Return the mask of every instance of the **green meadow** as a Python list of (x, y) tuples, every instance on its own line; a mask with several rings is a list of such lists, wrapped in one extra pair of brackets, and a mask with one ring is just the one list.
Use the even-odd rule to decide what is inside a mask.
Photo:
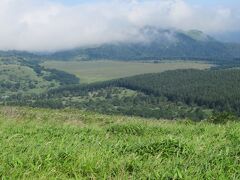
[(159, 63), (150, 63), (138, 62), (114, 61), (100, 60), (98, 61), (45, 61), (42, 65), (47, 68), (52, 68), (64, 71), (69, 73), (74, 74), (79, 77), (82, 83), (93, 83), (93, 82), (109, 80), (136, 75), (148, 73), (154, 73), (161, 72), (169, 70), (184, 69), (206, 69), (211, 67), (212, 65), (206, 63), (185, 61), (173, 61), (175, 62), (167, 61)]
[(58, 110), (25, 108), (5, 107), (0, 107), (0, 179), (240, 179), (240, 124), (237, 122), (229, 122), (226, 124), (214, 124), (207, 122), (196, 123), (188, 120), (180, 121), (171, 121), (148, 119), (143, 119), (134, 117), (114, 116), (108, 116), (95, 113), (72, 109)]

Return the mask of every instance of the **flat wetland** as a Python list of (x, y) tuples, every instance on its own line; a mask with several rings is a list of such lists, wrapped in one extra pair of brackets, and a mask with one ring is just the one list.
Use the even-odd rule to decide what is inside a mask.
[(65, 71), (69, 73), (74, 74), (79, 77), (82, 83), (90, 83), (114, 79), (131, 76), (142, 74), (163, 72), (168, 70), (185, 69), (207, 69), (213, 66), (213, 65), (206, 63), (202, 62), (184, 61), (165, 61), (157, 63), (149, 62), (148, 63), (144, 62), (140, 62), (130, 61), (132, 62), (120, 61), (101, 60), (97, 61), (45, 61), (42, 65), (47, 68), (52, 68)]

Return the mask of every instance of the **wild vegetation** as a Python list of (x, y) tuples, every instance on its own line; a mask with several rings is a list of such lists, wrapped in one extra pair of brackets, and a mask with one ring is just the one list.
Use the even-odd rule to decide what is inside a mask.
[(135, 90), (139, 90), (147, 94), (152, 94), (156, 96), (165, 96), (169, 100), (175, 102), (179, 101), (185, 103), (189, 105), (195, 104), (199, 106), (203, 106), (221, 111), (231, 111), (240, 114), (240, 91), (239, 93), (240, 85), (240, 69), (228, 69), (224, 70), (207, 70), (203, 71), (197, 70), (182, 70), (170, 71), (159, 74), (155, 74), (143, 75), (127, 78), (115, 82), (120, 86)]
[[(55, 62), (48, 61), (43, 63), (39, 59), (29, 60), (27, 55), (25, 59), (17, 56), (1, 57), (0, 88), (2, 94), (0, 104), (5, 105), (14, 105), (51, 108), (61, 108), (70, 107), (95, 111), (107, 114), (117, 114), (135, 116), (139, 116), (147, 118), (183, 119), (188, 118), (199, 121), (205, 119), (215, 111), (220, 112), (231, 112), (237, 115), (240, 115), (239, 103), (240, 96), (238, 92), (239, 70), (225, 67), (221, 70), (219, 66), (206, 70), (180, 70), (166, 71), (173, 69), (195, 68), (206, 69), (212, 65), (195, 62), (161, 62), (157, 61), (147, 62), (125, 62), (103, 61)], [(118, 79), (115, 78), (151, 72), (161, 72), (160, 73), (140, 75)], [(105, 81), (100, 83), (83, 84), (87, 82), (94, 82)], [(81, 79), (81, 84), (79, 84), (79, 76)], [(115, 79), (110, 81), (104, 80)]]
[(120, 116), (107, 116), (94, 113), (77, 110), (56, 110), (24, 108), (0, 107), (0, 179), (7, 179), (99, 179), (193, 179), (197, 177), (200, 179), (213, 179), (217, 177), (220, 179), (240, 179), (240, 165), (239, 161), (240, 141), (239, 137), (240, 129), (239, 122), (230, 121), (225, 124), (216, 124), (209, 122), (194, 123), (189, 121), (159, 121), (148, 119), (133, 118)]
[(52, 88), (60, 87), (60, 85), (77, 84), (79, 83), (79, 79), (75, 76), (71, 74), (58, 70), (48, 69), (43, 67), (39, 65), (39, 61), (34, 59), (29, 60), (24, 58), (18, 57), (12, 56), (14, 57), (0, 57), (0, 86), (1, 98), (5, 98), (12, 95), (21, 94), (35, 94), (42, 93)]
[[(52, 0), (28, 0), (26, 4), (16, 0), (0, 0), (0, 31), (0, 49), (26, 49), (33, 52), (19, 51), (15, 50), (5, 51), (0, 50), (0, 180), (28, 179), (32, 180), (39, 179), (77, 179), (90, 180), (107, 179), (160, 180), (203, 179), (240, 180), (240, 44), (221, 42), (198, 30), (186, 30), (195, 27), (202, 28), (223, 40), (224, 35), (231, 36), (239, 30), (240, 26), (235, 24), (240, 17), (232, 3), (201, 3), (197, 5), (186, 0), (167, 0), (159, 4), (157, 0), (148, 1), (140, 0), (120, 2), (94, 1), (70, 2), (65, 0), (50, 2)], [(209, 21), (203, 22), (208, 15), (213, 16)], [(207, 14), (202, 16), (201, 11)], [(120, 8), (115, 12), (116, 7)]]
[(205, 119), (214, 112), (230, 112), (240, 116), (239, 104), (240, 100), (239, 88), (240, 69), (225, 69), (223, 70), (181, 70), (169, 71), (161, 73), (149, 74), (141, 75), (115, 80), (84, 85), (61, 86), (60, 88), (50, 90), (46, 93), (38, 95), (28, 96), (12, 96), (6, 99), (4, 104), (13, 105), (26, 105), (34, 107), (44, 107), (57, 108), (72, 107), (82, 109), (92, 110), (103, 113), (110, 114), (118, 114), (139, 116), (148, 118), (150, 117), (159, 119), (163, 118), (168, 119), (182, 119), (189, 118), (193, 120), (201, 120)]
[[(19, 98), (17, 104), (27, 105), (34, 107), (41, 107), (60, 108), (69, 107), (94, 111), (106, 114), (118, 114), (134, 116), (139, 116), (147, 118), (155, 118), (159, 119), (163, 118), (171, 120), (174, 119), (182, 119), (189, 118), (197, 121), (202, 120), (206, 118), (212, 113), (211, 109), (204, 108), (197, 106), (189, 106), (183, 103), (179, 102), (172, 102), (167, 100), (167, 98), (160, 96), (147, 95), (138, 91), (134, 91), (124, 88), (112, 87), (102, 88), (103, 89), (93, 90), (89, 91), (85, 89), (79, 89), (79, 93), (73, 93), (66, 90), (60, 91), (64, 94), (54, 94), (55, 90), (54, 90), (46, 96), (33, 97), (36, 99), (28, 100), (32, 98), (27, 97)], [(10, 105), (15, 105), (17, 100), (13, 99), (14, 100), (7, 103)]]

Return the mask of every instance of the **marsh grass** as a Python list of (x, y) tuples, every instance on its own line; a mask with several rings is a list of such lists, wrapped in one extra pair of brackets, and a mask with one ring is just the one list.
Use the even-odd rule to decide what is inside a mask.
[(80, 78), (81, 83), (90, 83), (115, 79), (137, 75), (139, 74), (163, 72), (168, 70), (185, 69), (207, 69), (212, 67), (212, 65), (207, 63), (187, 61), (178, 61), (170, 62), (172, 61), (167, 61), (160, 63), (155, 63), (131, 62), (119, 61), (101, 60), (96, 61), (66, 61), (68, 62), (60, 61), (45, 61), (42, 65), (47, 68), (52, 68), (65, 71), (69, 73), (74, 74)]

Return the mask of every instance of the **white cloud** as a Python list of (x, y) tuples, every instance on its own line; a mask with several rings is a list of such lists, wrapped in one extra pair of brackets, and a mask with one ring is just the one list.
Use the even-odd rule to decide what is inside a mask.
[(86, 3), (72, 6), (68, 6), (60, 3), (54, 3), (47, 0), (0, 0), (0, 49), (7, 50), (11, 49), (41, 51), (51, 51), (81, 46), (85, 46), (115, 41), (132, 41), (138, 39), (138, 29), (147, 25), (162, 28), (174, 28), (187, 30), (190, 29), (199, 29), (208, 33), (212, 33), (230, 31), (235, 31), (240, 29), (239, 20), (239, 14), (231, 8), (223, 7), (209, 8), (197, 6), (193, 6), (187, 3), (183, 0), (150, 0), (146, 1), (134, 0), (126, 0), (98, 1), (94, 3)]

